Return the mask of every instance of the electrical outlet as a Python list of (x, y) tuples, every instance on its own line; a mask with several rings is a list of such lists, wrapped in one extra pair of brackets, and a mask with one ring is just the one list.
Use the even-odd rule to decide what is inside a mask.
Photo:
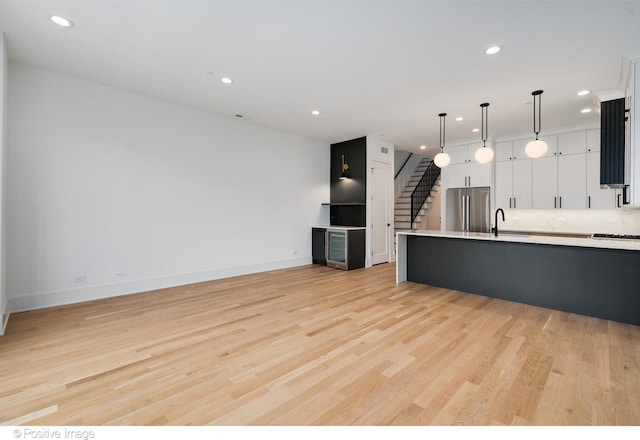
[(73, 282), (76, 283), (84, 283), (86, 280), (86, 276), (84, 275), (80, 275), (82, 276), (77, 276), (73, 278)]
[(125, 276), (125, 272), (117, 272), (112, 275), (116, 278), (124, 278)]
[(607, 222), (610, 223), (616, 223), (617, 221), (617, 219), (615, 218), (607, 218)]

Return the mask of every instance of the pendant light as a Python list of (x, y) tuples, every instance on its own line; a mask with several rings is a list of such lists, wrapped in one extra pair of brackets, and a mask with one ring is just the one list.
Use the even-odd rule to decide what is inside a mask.
[(440, 121), (440, 142), (441, 152), (437, 154), (434, 158), (434, 162), (439, 168), (443, 168), (449, 165), (450, 161), (450, 156), (443, 151), (445, 142), (445, 121), (446, 113), (439, 113)]
[(489, 103), (484, 103), (480, 105), (481, 109), (482, 117), (482, 135), (483, 147), (478, 148), (475, 153), (475, 158), (478, 163), (487, 163), (491, 161), (494, 156), (494, 152), (491, 148), (486, 146), (486, 142), (488, 134), (488, 109)]
[[(525, 148), (526, 155), (531, 158), (539, 158), (545, 155), (548, 149), (548, 145), (542, 140), (537, 139), (540, 131), (541, 120), (540, 111), (540, 106), (542, 90), (538, 90), (533, 92), (532, 91), (533, 99), (534, 132), (536, 136), (535, 140), (528, 143)], [(537, 106), (535, 105), (537, 100)], [(536, 112), (536, 106), (538, 111)], [(536, 120), (536, 115), (537, 117), (537, 123)]]

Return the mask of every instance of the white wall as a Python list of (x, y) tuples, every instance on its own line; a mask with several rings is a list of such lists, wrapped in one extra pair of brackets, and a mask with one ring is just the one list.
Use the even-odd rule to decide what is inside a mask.
[(6, 284), (6, 212), (5, 205), (6, 207), (7, 155), (8, 136), (7, 121), (7, 94), (8, 60), (4, 38), (4, 34), (0, 30), (0, 335), (4, 334), (4, 331), (8, 321), (8, 298)]
[(320, 204), (329, 198), (329, 145), (253, 125), (237, 119), (220, 116), (18, 64), (9, 63), (8, 272), (9, 307), (12, 312), (242, 274), (311, 263), (311, 225), (328, 223)]

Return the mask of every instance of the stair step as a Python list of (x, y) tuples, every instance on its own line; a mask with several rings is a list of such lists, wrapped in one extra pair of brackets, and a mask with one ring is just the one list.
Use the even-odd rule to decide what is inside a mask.
[[(397, 222), (395, 228), (398, 229), (412, 229), (411, 227), (411, 223), (409, 222)], [(413, 224), (413, 229), (417, 229), (421, 224), (421, 222), (416, 219)]]
[[(396, 206), (398, 204), (411, 204), (410, 197), (408, 201), (400, 201), (396, 202)], [(426, 201), (426, 202), (428, 201), (430, 203), (432, 201), (433, 195), (434, 194), (427, 196)]]

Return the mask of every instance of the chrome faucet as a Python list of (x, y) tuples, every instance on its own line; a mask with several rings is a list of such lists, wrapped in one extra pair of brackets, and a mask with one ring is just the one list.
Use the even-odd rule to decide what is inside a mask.
[(498, 208), (495, 213), (495, 220), (494, 225), (495, 223), (494, 232), (494, 233), (497, 238), (498, 234), (498, 213), (499, 211), (502, 215), (502, 221), (505, 221), (505, 217), (504, 212), (502, 208)]

